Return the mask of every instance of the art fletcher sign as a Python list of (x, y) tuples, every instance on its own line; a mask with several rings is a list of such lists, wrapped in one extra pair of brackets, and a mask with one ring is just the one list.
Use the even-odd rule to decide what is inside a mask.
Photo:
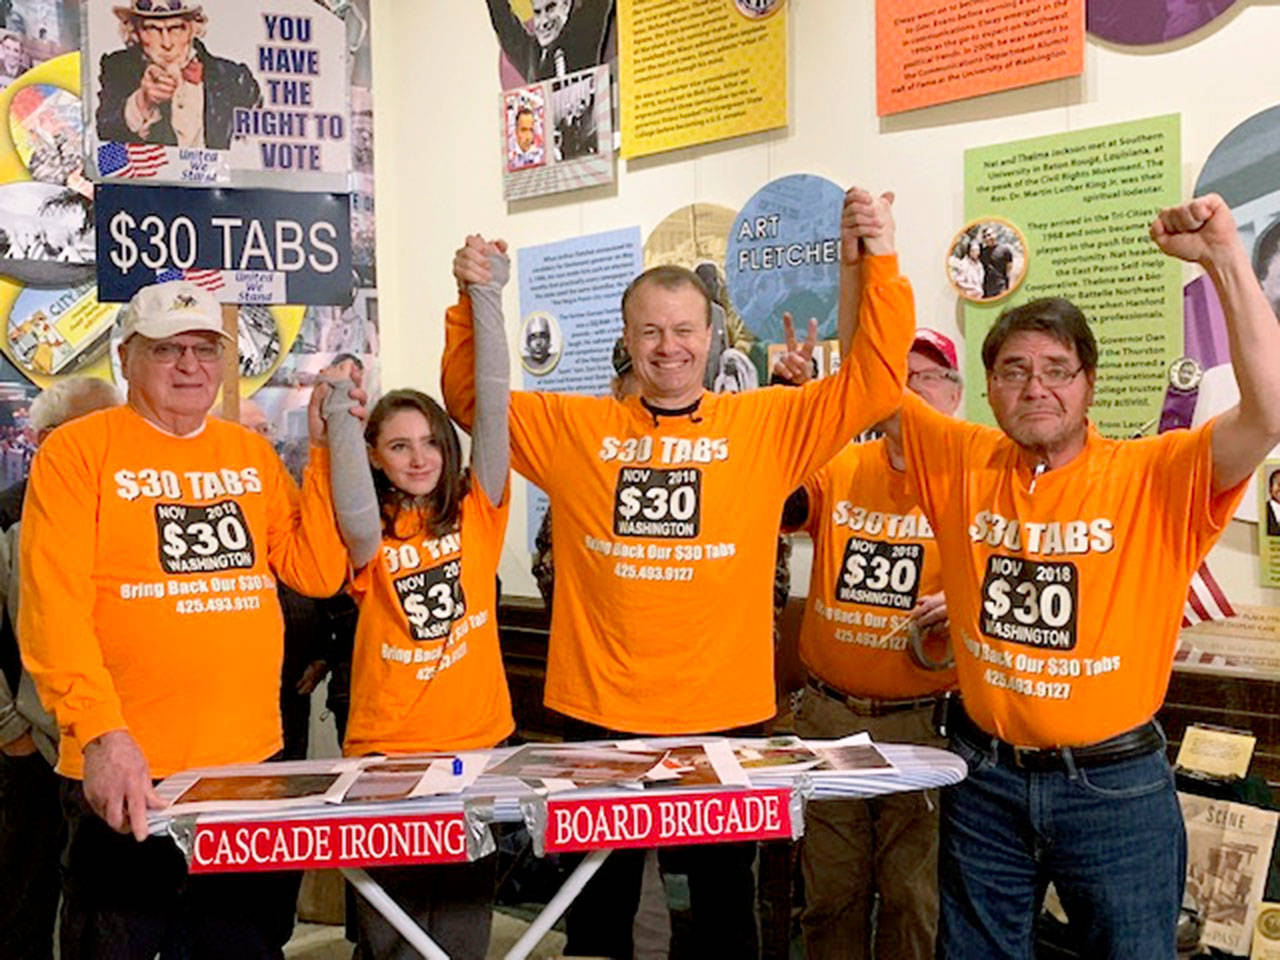
[(727, 790), (704, 793), (648, 793), (635, 796), (548, 800), (546, 807), (546, 822), (542, 846), (547, 854), (602, 849), (643, 848), (719, 842), (733, 842), (793, 838), (792, 790), (785, 788), (761, 790)]
[(310, 819), (197, 823), (192, 833), (188, 855), (190, 873), (241, 872), (467, 862), (469, 858), (467, 814), (458, 812), (377, 817), (355, 817), (322, 820)]

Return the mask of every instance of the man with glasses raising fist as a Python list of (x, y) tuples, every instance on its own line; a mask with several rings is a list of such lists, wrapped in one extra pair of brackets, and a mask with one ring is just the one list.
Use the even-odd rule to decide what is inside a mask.
[(1188, 581), (1228, 522), (1259, 462), (1280, 438), (1280, 328), (1255, 278), (1226, 204), (1212, 195), (1161, 212), (1150, 231), (1164, 253), (1201, 265), (1212, 279), (1224, 308), (1241, 403), (1198, 429), (1133, 440), (1105, 439), (1087, 421), (1097, 376), (1098, 346), (1082, 312), (1064, 299), (1040, 299), (1003, 311), (981, 345), (989, 400), (1000, 430), (951, 420), (907, 393), (901, 415), (906, 468), (937, 539), (963, 706), (950, 717), (951, 746), (968, 761), (970, 777), (944, 794), (941, 825), (939, 957), (1031, 958), (1035, 919), (1046, 883), (1053, 882), (1086, 956), (1140, 960), (1171, 957), (1185, 869), (1185, 834), (1161, 730), (1153, 718), (1165, 695)]
[(190, 957), (276, 957), (290, 934), (296, 885), (286, 873), (188, 877), (180, 850), (166, 837), (147, 837), (147, 809), (158, 805), (152, 781), (190, 767), (268, 760), (281, 750), (279, 695), (282, 630), (275, 578), (308, 595), (333, 595), (345, 576), (342, 545), (333, 518), (323, 423), (316, 408), (326, 386), (311, 399), (311, 457), (301, 495), (267, 440), (238, 424), (208, 417), (220, 384), (221, 356), (229, 347), (215, 299), (189, 282), (173, 281), (143, 288), (124, 309), (121, 360), (128, 383), (127, 405), (93, 413), (62, 426), (42, 444), (31, 469), (22, 526), (19, 645), (42, 702), (54, 712), (62, 734), (57, 769), (69, 838), (64, 858), (61, 957), (101, 960), (144, 960), (174, 951)]

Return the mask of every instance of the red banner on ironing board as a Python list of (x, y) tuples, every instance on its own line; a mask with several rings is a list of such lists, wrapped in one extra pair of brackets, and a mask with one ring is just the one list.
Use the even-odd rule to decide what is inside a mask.
[(306, 819), (196, 823), (188, 857), (189, 873), (242, 872), (464, 862), (468, 860), (467, 819), (461, 811), (381, 817), (350, 817), (330, 820)]
[(755, 790), (729, 790), (701, 793), (646, 793), (633, 796), (548, 800), (544, 847), (546, 853), (554, 853), (604, 849), (639, 848), (793, 838), (793, 830), (790, 788)]

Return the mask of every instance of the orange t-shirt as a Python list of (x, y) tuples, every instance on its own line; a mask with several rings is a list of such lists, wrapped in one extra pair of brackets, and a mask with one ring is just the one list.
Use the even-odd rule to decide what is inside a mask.
[(126, 405), (88, 415), (61, 426), (41, 445), (32, 465), (21, 528), (19, 638), (24, 660), (43, 702), (55, 712), (61, 731), (59, 773), (82, 777), (82, 745), (108, 731), (127, 727), (146, 755), (152, 776), (161, 777), (189, 767), (262, 760), (281, 749), (279, 688), (284, 631), (274, 576), (306, 595), (327, 596), (339, 590), (346, 572), (328, 484), (327, 450), (313, 447), (301, 495), (268, 441), (241, 426), (210, 417), (196, 434), (180, 437), (163, 432)]
[(493, 506), (474, 479), (461, 505), (459, 530), (440, 537), (424, 537), (412, 515), (400, 521), (418, 532), (383, 540), (379, 555), (356, 574), (350, 587), (360, 607), (352, 669), (351, 702), (344, 752), (349, 755), (486, 748), (498, 743), (515, 729), (500, 650), (496, 620), (495, 581), (509, 506)]
[(1133, 440), (1107, 440), (1091, 427), (1084, 450), (1068, 464), (1034, 477), (1019, 447), (998, 429), (947, 419), (910, 395), (904, 400), (902, 425), (908, 475), (919, 490), (921, 506), (933, 525), (940, 550), (960, 684), (967, 712), (979, 726), (1009, 742), (1031, 747), (1076, 746), (1098, 742), (1147, 722), (1163, 702), (1190, 578), (1231, 516), (1248, 482), (1214, 497), (1212, 490), (1211, 422), (1198, 429)]
[[(796, 388), (775, 387), (734, 395), (704, 394), (696, 409), (682, 416), (653, 415), (636, 396), (624, 401), (546, 393), (514, 392), (510, 409), (512, 457), (516, 469), (547, 492), (550, 499), (556, 584), (545, 690), (545, 705), (568, 715), (621, 731), (670, 734), (714, 731), (762, 721), (774, 713), (771, 597), (778, 527), (783, 501), (799, 482), (836, 454), (853, 435), (894, 410), (900, 396), (912, 326), (894, 318), (912, 315), (910, 284), (898, 274), (896, 256), (870, 258), (865, 274), (864, 301), (878, 304), (878, 313), (861, 318), (850, 354), (837, 375)], [(444, 395), (454, 417), (469, 424), (473, 399), (469, 303), (449, 311), (443, 372)]]
[[(892, 468), (883, 438), (866, 443), (850, 445), (803, 484), (809, 500), (808, 530), (814, 542), (812, 572), (799, 643), (800, 657), (808, 669), (824, 682), (854, 696), (881, 699), (920, 698), (952, 688), (956, 681), (954, 669), (930, 671), (915, 665), (908, 649), (907, 622), (917, 599), (942, 590), (940, 566), (932, 529), (907, 487), (905, 474)], [(940, 631), (932, 631), (924, 650), (934, 660), (945, 658), (945, 640), (938, 642)]]

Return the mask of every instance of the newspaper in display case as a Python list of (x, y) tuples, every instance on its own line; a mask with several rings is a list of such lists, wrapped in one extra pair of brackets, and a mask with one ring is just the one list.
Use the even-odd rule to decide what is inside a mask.
[(1174, 669), (1185, 672), (1275, 680), (1280, 680), (1280, 608), (1237, 604), (1235, 616), (1225, 619), (1202, 622), (1181, 630), (1174, 660)]
[(1238, 803), (1179, 793), (1179, 800), (1186, 825), (1188, 850), (1186, 892), (1206, 920), (1201, 947), (1214, 947), (1229, 954), (1248, 956), (1255, 918), (1264, 894), (1277, 827), (1278, 813)]

